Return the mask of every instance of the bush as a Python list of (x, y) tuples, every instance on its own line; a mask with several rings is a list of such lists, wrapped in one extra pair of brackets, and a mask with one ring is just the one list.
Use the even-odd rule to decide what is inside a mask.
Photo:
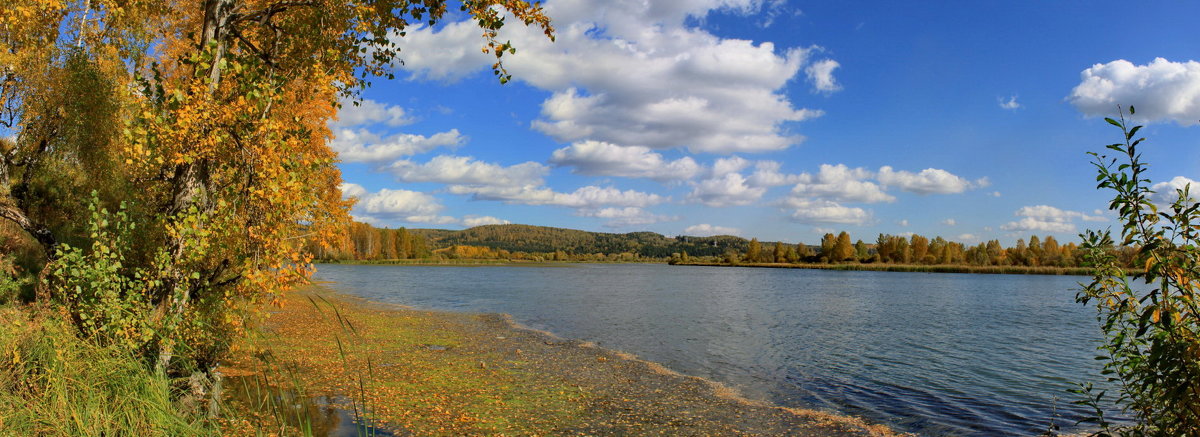
[[(1137, 150), (1144, 138), (1134, 139), (1141, 126), (1129, 127), (1122, 114), (1120, 120), (1105, 119), (1122, 130), (1124, 141), (1106, 147), (1118, 154), (1116, 158), (1094, 153), (1098, 187), (1116, 192), (1108, 208), (1119, 213), (1122, 226), (1120, 234), (1122, 246), (1135, 247), (1132, 274), (1127, 278), (1121, 268), (1111, 231), (1083, 233), (1086, 261), (1097, 269), (1094, 278), (1076, 297), (1082, 303), (1094, 303), (1106, 338), (1099, 359), (1105, 362), (1104, 374), (1121, 389), (1115, 402), (1136, 419), (1133, 425), (1117, 427), (1105, 419), (1100, 404), (1106, 393), (1093, 393), (1090, 383), (1078, 391), (1086, 397), (1078, 403), (1094, 406), (1102, 435), (1149, 435), (1178, 436), (1200, 434), (1200, 313), (1197, 300), (1200, 296), (1200, 247), (1200, 206), (1192, 200), (1187, 187), (1176, 192), (1177, 198), (1172, 204), (1161, 208), (1151, 201), (1150, 180), (1144, 177), (1146, 166)], [(1134, 288), (1130, 282), (1144, 282), (1145, 287)]]

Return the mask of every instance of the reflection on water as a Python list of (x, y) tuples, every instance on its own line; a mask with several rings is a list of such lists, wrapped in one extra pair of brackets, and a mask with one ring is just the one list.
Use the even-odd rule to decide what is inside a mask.
[(679, 371), (728, 383), (748, 396), (790, 406), (815, 407), (859, 415), (909, 431), (930, 435), (1030, 435), (1044, 431), (1053, 423), (1068, 430), (1088, 411), (1071, 403), (1076, 398), (1066, 391), (1082, 380), (1099, 381), (1099, 362), (1093, 360), (1099, 333), (1092, 308), (1073, 302), (1080, 277), (863, 272), (642, 265), (581, 265), (575, 268), (445, 267), (321, 265), (316, 279), (335, 282), (334, 288), (370, 299), (435, 309), (509, 313), (526, 325), (636, 354)]
[(298, 431), (303, 435), (338, 437), (394, 437), (393, 433), (356, 420), (356, 415), (346, 399), (324, 396), (311, 396), (290, 388), (284, 388), (269, 384), (261, 374), (254, 374), (245, 376), (232, 376), (223, 378), (225, 401), (239, 404), (238, 410), (252, 412), (272, 421), (278, 421), (292, 430)]

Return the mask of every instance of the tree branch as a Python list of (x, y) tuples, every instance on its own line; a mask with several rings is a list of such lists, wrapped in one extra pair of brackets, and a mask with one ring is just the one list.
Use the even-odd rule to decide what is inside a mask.
[(47, 259), (53, 259), (54, 256), (53, 249), (59, 244), (52, 234), (49, 229), (32, 221), (23, 211), (12, 205), (5, 203), (0, 203), (0, 218), (6, 219), (16, 224), (32, 236), (38, 243), (42, 245), (45, 251)]

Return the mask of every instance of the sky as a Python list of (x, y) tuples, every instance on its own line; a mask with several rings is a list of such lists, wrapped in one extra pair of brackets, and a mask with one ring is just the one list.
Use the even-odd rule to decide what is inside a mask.
[(731, 234), (760, 240), (817, 243), (823, 233), (845, 231), (870, 243), (879, 234), (939, 236), (969, 244), (996, 239), (1007, 245), (1034, 234), (1073, 242), (1084, 229), (1120, 228), (1107, 204), (1111, 194), (1095, 189), (1095, 170), (1087, 153), (1121, 139), (1120, 132), (1102, 120), (1122, 106), (1134, 105), (1147, 142), (1142, 147), (1156, 188), (1162, 196), (1200, 177), (1200, 25), (1200, 3), (1155, 1), (1139, 3), (1059, 1), (910, 2), (734, 0), (549, 0), (543, 3), (556, 29), (555, 42), (511, 19), (500, 35), (518, 49), (503, 59), (514, 80), (502, 86), (493, 74), (478, 29), (458, 13), (436, 26), (415, 28), (395, 40), (402, 49), (394, 80), (375, 79), (358, 106), (347, 101), (331, 126), (348, 197), (359, 199), (351, 213), (357, 220), (388, 227), (461, 229), (485, 224), (515, 223), (609, 232), (654, 231), (668, 236)]

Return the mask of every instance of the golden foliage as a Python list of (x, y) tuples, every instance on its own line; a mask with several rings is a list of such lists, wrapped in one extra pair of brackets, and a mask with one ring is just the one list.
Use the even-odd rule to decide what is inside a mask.
[[(328, 247), (344, 238), (350, 203), (341, 198), (336, 156), (325, 143), (331, 134), (326, 126), (342, 98), (355, 96), (374, 76), (387, 75), (399, 52), (393, 41), (411, 24), (436, 22), (447, 12), (444, 0), (206, 0), (201, 2), (90, 0), (79, 1), (11, 0), (0, 15), (0, 133), (7, 128), (16, 138), (0, 156), (0, 216), (17, 224), (45, 247), (50, 265), (59, 244), (86, 248), (92, 238), (85, 230), (86, 190), (97, 190), (102, 207), (128, 201), (128, 213), (139, 237), (118, 249), (132, 265), (113, 274), (128, 275), (138, 267), (154, 266), (161, 280), (145, 293), (161, 332), (180, 332), (180, 336), (161, 335), (156, 348), (160, 366), (171, 362), (176, 346), (188, 344), (188, 354), (204, 366), (222, 353), (230, 336), (243, 330), (245, 309), (308, 279), (313, 269), (305, 241)], [(494, 40), (506, 14), (551, 33), (552, 29), (539, 6), (516, 0), (464, 1), (463, 8), (481, 26), (484, 50), (499, 57), (515, 48)], [(495, 64), (496, 73), (507, 80), (501, 64)]]

